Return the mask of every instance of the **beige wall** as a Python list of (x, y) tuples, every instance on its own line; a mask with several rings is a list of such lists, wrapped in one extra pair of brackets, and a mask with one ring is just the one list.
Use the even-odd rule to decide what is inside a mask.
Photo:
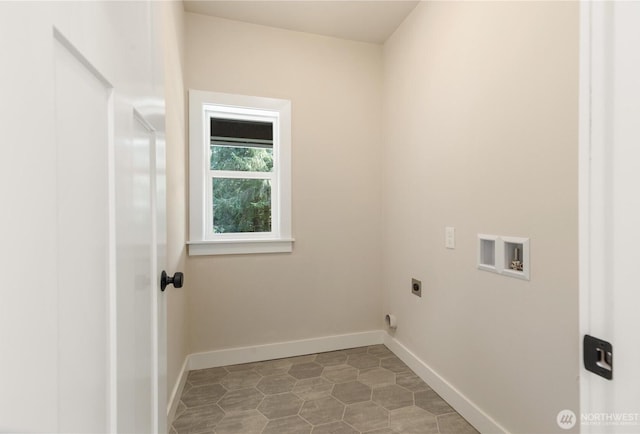
[[(578, 412), (578, 269), (577, 258), (578, 4), (574, 2), (426, 2), (419, 5), (384, 47), (385, 166), (384, 193), (385, 216), (384, 263), (384, 306), (399, 317), (396, 338), (509, 431), (521, 433), (561, 432), (554, 419), (562, 408)], [(476, 237), (478, 233), (531, 237), (531, 281), (523, 281), (476, 270)], [(444, 248), (444, 228), (448, 225), (456, 227), (456, 250)], [(409, 283), (412, 276), (423, 280), (423, 298), (410, 295)]]
[[(567, 2), (427, 2), (421, 3), (389, 41), (382, 47), (241, 23), (186, 13), (185, 85), (190, 88), (289, 99), (293, 102), (293, 218), (295, 242), (294, 254), (192, 257), (186, 260), (189, 299), (173, 300), (169, 311), (180, 320), (181, 332), (170, 332), (170, 368), (186, 353), (347, 333), (381, 328), (381, 312), (393, 312), (400, 322), (395, 337), (507, 430), (515, 432), (560, 432), (554, 419), (561, 409), (578, 410), (577, 152), (578, 4)], [(477, 233), (531, 237), (531, 282), (522, 281), (476, 270)], [(444, 248), (444, 226), (456, 227), (456, 250)], [(410, 277), (423, 280), (423, 297), (419, 299), (410, 294)], [(182, 308), (187, 302), (189, 343), (179, 338), (187, 329)], [(180, 187), (175, 183), (173, 198), (183, 205)]]
[(292, 175), (294, 253), (283, 254), (188, 257), (190, 339), (191, 351), (196, 352), (379, 329), (381, 324), (381, 146), (382, 50), (379, 46), (247, 24), (186, 13), (186, 86), (193, 89), (288, 99), (292, 101)]
[[(166, 168), (167, 184), (167, 270), (169, 274), (185, 270), (186, 250), (185, 246), (186, 238), (186, 133), (185, 94), (183, 76), (184, 54), (184, 15), (182, 2), (164, 2), (164, 41), (166, 120), (166, 153), (167, 163)], [(187, 302), (190, 284), (189, 276), (186, 276), (185, 285), (182, 289), (174, 289), (171, 285), (165, 293), (167, 300), (167, 379), (168, 393), (170, 394), (176, 382), (186, 356), (189, 352), (188, 339)]]

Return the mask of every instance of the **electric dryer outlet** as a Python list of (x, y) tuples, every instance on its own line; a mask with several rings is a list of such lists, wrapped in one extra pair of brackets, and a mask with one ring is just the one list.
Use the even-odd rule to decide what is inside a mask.
[(421, 281), (414, 278), (412, 278), (411, 286), (411, 290), (412, 294), (417, 295), (415, 296), (421, 297), (422, 285)]

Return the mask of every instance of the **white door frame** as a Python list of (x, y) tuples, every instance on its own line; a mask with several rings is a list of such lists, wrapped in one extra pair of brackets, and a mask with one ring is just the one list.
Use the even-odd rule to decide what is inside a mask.
[[(605, 380), (584, 369), (582, 360), (583, 348), (582, 338), (586, 333), (606, 340), (611, 339), (603, 307), (606, 300), (607, 275), (603, 265), (610, 250), (604, 228), (609, 217), (606, 204), (607, 196), (606, 192), (610, 188), (606, 164), (605, 133), (606, 106), (604, 99), (603, 79), (604, 53), (603, 47), (605, 31), (602, 26), (607, 4), (594, 4), (587, 0), (580, 3), (580, 41), (579, 168), (579, 280), (580, 346), (579, 357), (580, 371), (580, 404), (581, 414), (576, 416), (580, 419), (582, 414), (600, 411), (607, 405), (603, 388)], [(581, 426), (581, 432), (586, 433), (596, 432), (590, 425)]]
[[(640, 33), (633, 23), (640, 15), (640, 4), (628, 2), (600, 2), (583, 0), (580, 4), (579, 203), (579, 233), (580, 391), (580, 414), (587, 419), (580, 426), (583, 433), (614, 433), (639, 432), (640, 420), (630, 421), (627, 425), (612, 420), (593, 423), (593, 416), (629, 416), (640, 413), (637, 391), (631, 391), (638, 386), (638, 376), (633, 365), (638, 363), (637, 332), (640, 320), (633, 310), (640, 300), (637, 288), (637, 265), (629, 256), (629, 244), (640, 240), (640, 231), (637, 227), (638, 207), (638, 193), (632, 188), (640, 185), (640, 165), (633, 167), (640, 159), (640, 131), (637, 127), (640, 87), (635, 77), (640, 76), (640, 55), (636, 54)], [(613, 382), (585, 370), (582, 361), (582, 339), (585, 333), (613, 343)], [(616, 348), (624, 355), (616, 360)]]
[[(592, 168), (591, 153), (598, 151), (592, 148), (592, 135), (591, 114), (592, 100), (591, 96), (592, 76), (591, 34), (592, 30), (592, 4), (588, 1), (580, 1), (580, 16), (579, 115), (579, 301), (579, 337), (580, 407), (580, 413), (588, 412), (595, 406), (591, 403), (593, 375), (584, 369), (582, 361), (583, 346), (582, 337), (586, 334), (599, 334), (593, 330), (599, 329), (601, 320), (592, 326), (592, 321), (596, 323), (596, 318), (591, 315), (592, 297), (598, 296), (591, 288), (597, 288), (602, 276), (597, 269), (592, 269), (590, 264), (598, 258), (592, 258), (596, 251), (596, 247), (602, 245), (602, 238), (593, 233), (592, 215), (599, 217), (593, 211), (601, 205), (602, 194), (597, 194), (602, 186), (600, 181), (602, 177), (601, 169), (595, 160)], [(581, 432), (586, 433), (591, 432), (588, 427), (581, 427)], [(581, 418), (581, 413), (576, 417)]]

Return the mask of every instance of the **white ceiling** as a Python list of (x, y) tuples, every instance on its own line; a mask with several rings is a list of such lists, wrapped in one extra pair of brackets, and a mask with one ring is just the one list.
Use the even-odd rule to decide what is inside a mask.
[(253, 1), (238, 0), (232, 1), (204, 0), (184, 0), (185, 11), (240, 21), (297, 31), (320, 34), (344, 39), (381, 44), (389, 37), (420, 1), (392, 0), (383, 0), (369, 1), (353, 0), (273, 1), (269, 0)]

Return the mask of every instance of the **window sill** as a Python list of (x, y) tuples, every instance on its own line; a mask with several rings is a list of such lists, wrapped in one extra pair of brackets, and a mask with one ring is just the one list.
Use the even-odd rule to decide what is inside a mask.
[(264, 240), (229, 240), (207, 241), (191, 241), (187, 242), (189, 256), (218, 255), (251, 254), (278, 253), (288, 253), (292, 252), (293, 248), (294, 239), (266, 239)]

